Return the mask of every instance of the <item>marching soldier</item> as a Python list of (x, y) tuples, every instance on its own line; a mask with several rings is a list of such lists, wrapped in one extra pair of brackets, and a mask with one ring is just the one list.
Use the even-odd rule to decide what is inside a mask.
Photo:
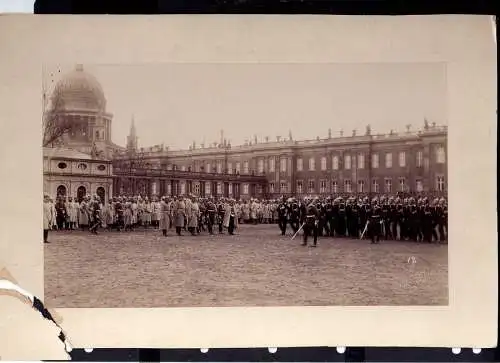
[(90, 232), (94, 234), (98, 234), (97, 230), (99, 227), (101, 223), (101, 215), (100, 200), (99, 196), (95, 195), (92, 202), (91, 201), (90, 209), (92, 214), (91, 215), (91, 223)]
[(231, 200), (225, 205), (223, 226), (228, 229), (228, 231), (229, 235), (233, 235), (234, 231), (237, 227), (237, 223), (236, 212), (233, 199)]
[(391, 222), (390, 207), (389, 203), (391, 203), (384, 197), (383, 196), (380, 200), (380, 204), (379, 205), (381, 209), (381, 212), (380, 210), (382, 220), (383, 232), (384, 239), (387, 240), (392, 239)]
[(318, 236), (322, 237), (326, 229), (326, 234), (328, 234), (327, 218), (326, 214), (326, 210), (324, 204), (318, 199), (316, 203), (316, 207), (318, 211), (319, 215), (318, 228)]
[(207, 224), (208, 230), (210, 235), (213, 235), (213, 227), (215, 223), (216, 216), (217, 210), (215, 203), (213, 201), (212, 197), (210, 197), (207, 203)]
[(345, 237), (346, 233), (346, 213), (345, 204), (343, 198), (339, 197), (338, 200), (338, 213), (336, 217), (337, 222), (336, 225), (337, 229), (336, 230), (336, 235), (340, 237)]
[(281, 235), (284, 236), (286, 233), (287, 222), (288, 216), (288, 208), (285, 202), (285, 198), (283, 197), (279, 205), (278, 206), (278, 219), (279, 227), (281, 231)]
[[(448, 224), (448, 211), (446, 201), (444, 198), (441, 198), (438, 203), (437, 207), (438, 211), (437, 216), (438, 214), (437, 221), (438, 225), (439, 237), (440, 242), (444, 242), (447, 240)], [(446, 230), (446, 235), (445, 233)]]
[(217, 209), (218, 224), (219, 230), (219, 234), (223, 234), (223, 226), (225, 210), (225, 205), (224, 200), (225, 199), (221, 198), (218, 204)]
[(308, 242), (308, 237), (312, 235), (313, 239), (313, 243), (312, 247), (316, 247), (317, 243), (318, 234), (319, 212), (316, 207), (315, 202), (316, 201), (312, 201), (307, 207), (303, 229), (304, 230), (303, 235), (303, 241), (302, 246), (307, 246)]
[(357, 202), (354, 198), (348, 198), (348, 205), (346, 208), (347, 226), (349, 237), (359, 239), (359, 208)]
[(296, 233), (300, 227), (300, 208), (299, 204), (295, 198), (291, 198), (289, 210), (288, 216), (289, 214), (289, 220), (290, 226), (291, 226), (294, 233)]
[(193, 196), (192, 195), (189, 208), (188, 221), (188, 230), (193, 236), (197, 234), (196, 233), (198, 229), (199, 214), (200, 212), (198, 202), (197, 202), (195, 197)]
[(171, 222), (171, 220), (170, 222), (172, 210), (171, 212), (170, 204), (167, 200), (165, 196), (164, 195), (161, 199), (160, 204), (160, 210), (159, 229), (163, 231), (162, 232), (163, 236), (167, 237), (167, 232), (170, 226)]
[(334, 214), (333, 210), (332, 199), (328, 197), (325, 204), (326, 224), (327, 233), (330, 237), (334, 237), (335, 233), (334, 220)]
[(378, 203), (377, 197), (373, 201), (373, 206), (370, 213), (368, 221), (367, 230), (369, 236), (372, 244), (379, 243), (382, 232), (382, 222), (383, 224), (381, 213), (381, 209)]
[(433, 211), (431, 207), (427, 198), (424, 198), (423, 202), (422, 213), (422, 229), (424, 240), (429, 243), (432, 243), (433, 235), (433, 228), (434, 224), (433, 217)]

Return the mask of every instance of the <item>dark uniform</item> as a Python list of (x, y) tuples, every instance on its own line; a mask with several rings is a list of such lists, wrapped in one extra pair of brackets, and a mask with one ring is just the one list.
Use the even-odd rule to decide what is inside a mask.
[(92, 224), (90, 228), (90, 232), (96, 234), (97, 234), (97, 230), (100, 225), (101, 225), (100, 204), (98, 200), (94, 200), (91, 204), (92, 218)]
[(374, 202), (371, 212), (369, 216), (368, 225), (367, 231), (372, 243), (379, 243), (380, 238), (382, 234), (382, 220), (381, 209), (377, 202)]
[(347, 206), (346, 207), (346, 213), (347, 225), (348, 233), (350, 238), (359, 238), (359, 208), (356, 202), (357, 201), (350, 200)]
[(56, 220), (57, 228), (60, 230), (64, 229), (66, 220), (67, 218), (67, 211), (65, 203), (62, 199), (59, 199), (55, 205), (56, 215)]
[(319, 212), (313, 202), (307, 208), (305, 218), (303, 230), (304, 230), (303, 237), (303, 241), (302, 245), (305, 246), (307, 245), (308, 237), (312, 235), (313, 237), (313, 247), (316, 247), (317, 243), (318, 232)]
[(433, 234), (434, 218), (433, 211), (427, 200), (425, 200), (422, 209), (422, 226), (423, 238), (426, 242), (431, 243), (433, 238)]
[(281, 201), (277, 208), (278, 216), (278, 221), (279, 227), (283, 236), (286, 234), (286, 230), (288, 217), (288, 207), (285, 202), (286, 201)]
[(218, 205), (217, 210), (218, 214), (218, 218), (219, 234), (222, 234), (223, 232), (223, 223), (225, 211), (224, 205), (221, 201)]
[(383, 236), (385, 240), (391, 239), (391, 224), (390, 207), (387, 201), (387, 200), (384, 199), (381, 203), (380, 205), (381, 211), (380, 210), (383, 229)]
[(213, 201), (209, 201), (208, 200), (206, 209), (207, 217), (207, 225), (209, 233), (209, 234), (213, 235), (213, 227), (215, 223), (215, 219), (217, 210), (215, 205)]
[(328, 198), (325, 205), (326, 223), (326, 227), (325, 229), (330, 237), (334, 237), (335, 231), (334, 222), (334, 218), (333, 207), (332, 202), (330, 198)]
[(345, 203), (341, 200), (339, 201), (338, 210), (338, 214), (336, 217), (336, 232), (337, 236), (341, 237), (345, 237), (346, 233), (346, 210)]
[(300, 207), (298, 203), (295, 200), (291, 202), (289, 212), (289, 222), (291, 226), (294, 233), (296, 233), (300, 227)]
[(318, 236), (323, 236), (326, 229), (326, 233), (328, 236), (328, 229), (326, 211), (325, 206), (321, 203), (319, 202), (315, 204), (318, 211), (319, 216), (318, 225)]

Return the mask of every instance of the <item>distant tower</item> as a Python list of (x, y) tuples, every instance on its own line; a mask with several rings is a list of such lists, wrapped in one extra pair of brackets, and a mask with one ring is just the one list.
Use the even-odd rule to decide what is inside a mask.
[(127, 150), (130, 151), (136, 151), (138, 147), (138, 138), (136, 132), (134, 117), (133, 115), (132, 118), (130, 132), (129, 136), (127, 138)]

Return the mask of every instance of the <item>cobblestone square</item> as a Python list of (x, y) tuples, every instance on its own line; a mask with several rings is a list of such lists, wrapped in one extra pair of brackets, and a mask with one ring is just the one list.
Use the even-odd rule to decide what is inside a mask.
[(223, 235), (175, 236), (172, 231), (165, 239), (158, 230), (137, 230), (133, 232), (101, 232), (98, 236), (80, 231), (52, 231), (49, 237), (50, 243), (45, 245), (45, 301), (47, 306), (61, 308), (221, 307), (234, 306), (407, 305), (448, 305), (448, 262), (447, 245), (408, 242), (384, 241), (374, 246), (365, 240), (319, 238), (317, 248), (301, 247), (301, 235), (291, 242), (290, 235), (282, 238), (276, 225), (241, 225), (235, 236)]

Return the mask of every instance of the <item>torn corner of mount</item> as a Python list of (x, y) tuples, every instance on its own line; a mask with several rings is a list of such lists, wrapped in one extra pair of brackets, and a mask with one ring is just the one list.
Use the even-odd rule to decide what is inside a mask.
[[(52, 315), (45, 307), (41, 300), (36, 297), (13, 282), (0, 276), (0, 291), (15, 292), (23, 296), (28, 299), (31, 303), (31, 307), (40, 313), (44, 319), (51, 321), (60, 331), (58, 337), (60, 341), (64, 344), (65, 350), (68, 353), (72, 351), (72, 348), (63, 330), (55, 320)], [(2, 275), (11, 275), (2, 271)]]

